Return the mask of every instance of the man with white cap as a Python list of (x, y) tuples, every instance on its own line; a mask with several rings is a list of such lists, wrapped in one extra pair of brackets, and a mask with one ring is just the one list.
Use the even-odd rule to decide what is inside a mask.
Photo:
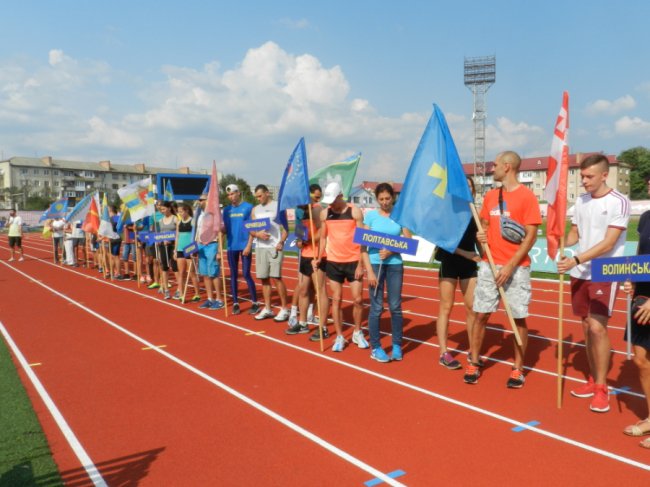
[[(327, 185), (321, 202), (330, 206), (320, 214), (321, 222), (319, 250), (317, 257), (313, 261), (314, 268), (317, 269), (325, 249), (327, 254), (326, 274), (329, 279), (331, 292), (332, 306), (332, 316), (337, 337), (331, 351), (341, 352), (345, 346), (346, 342), (342, 332), (342, 322), (341, 304), (343, 283), (348, 280), (352, 294), (354, 330), (351, 340), (360, 348), (368, 348), (368, 344), (361, 330), (363, 279), (363, 265), (361, 259), (361, 246), (353, 242), (356, 227), (363, 228), (363, 216), (360, 209), (344, 200), (340, 184), (336, 182), (332, 182)], [(321, 321), (325, 327), (326, 319), (321, 315)]]
[[(281, 271), (283, 259), (283, 248), (287, 237), (287, 233), (283, 226), (279, 225), (274, 221), (277, 214), (277, 202), (272, 200), (267, 186), (260, 184), (256, 186), (254, 194), (259, 204), (253, 208), (251, 215), (252, 219), (270, 219), (270, 226), (268, 230), (253, 231), (249, 233), (248, 244), (242, 253), (249, 256), (254, 238), (256, 241), (255, 261), (256, 265), (256, 275), (262, 282), (264, 303), (265, 307), (255, 316), (256, 321), (274, 317), (276, 322), (287, 321), (289, 317), (289, 311), (287, 307), (287, 296), (286, 287), (281, 276)], [(271, 280), (275, 286), (280, 297), (281, 311), (275, 316), (271, 307)]]
[(244, 227), (244, 222), (250, 219), (253, 207), (250, 203), (242, 200), (241, 193), (236, 184), (230, 184), (225, 187), (230, 204), (223, 209), (223, 218), (227, 243), (227, 255), (230, 272), (230, 284), (233, 303), (233, 315), (240, 314), (240, 308), (238, 300), (238, 271), (240, 258), (242, 263), (242, 274), (247, 284), (252, 304), (248, 314), (256, 314), (259, 310), (255, 284), (251, 276), (252, 255), (243, 253), (248, 243), (248, 233)]

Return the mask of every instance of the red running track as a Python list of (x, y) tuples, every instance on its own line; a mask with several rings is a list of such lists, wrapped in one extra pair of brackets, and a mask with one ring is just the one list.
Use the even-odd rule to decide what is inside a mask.
[[(226, 319), (223, 311), (204, 312), (195, 305), (166, 301), (133, 282), (112, 283), (90, 270), (52, 265), (47, 242), (31, 236), (25, 240), (26, 262), (0, 263), (0, 291), (4, 297), (0, 310), (0, 320), (7, 332), (32, 368), (107, 485), (287, 485), (362, 485), (382, 473), (405, 472), (392, 481), (411, 486), (445, 482), (480, 485), (509, 484), (547, 485), (552, 482), (599, 485), (650, 478), (650, 454), (620, 432), (645, 412), (635, 367), (625, 359), (622, 332), (624, 313), (616, 313), (610, 328), (614, 352), (609, 385), (627, 389), (612, 397), (610, 413), (597, 415), (588, 411), (588, 401), (571, 398), (567, 390), (584, 377), (585, 363), (582, 330), (567, 306), (564, 338), (567, 361), (563, 409), (556, 409), (557, 283), (535, 282), (531, 317), (527, 383), (523, 390), (505, 389), (512, 348), (503, 313), (495, 313), (486, 337), (487, 367), (477, 386), (464, 385), (461, 371), (449, 371), (437, 365), (438, 349), (433, 327), (437, 308), (437, 273), (409, 268), (404, 288), (406, 317), (404, 362), (380, 364), (370, 360), (368, 351), (349, 346), (340, 355), (330, 352), (331, 341), (323, 354), (305, 335), (285, 336), (283, 323), (257, 322), (245, 313)], [(20, 371), (63, 476), (70, 485), (92, 484), (82, 464), (25, 374)], [(450, 346), (463, 351), (467, 348), (461, 309), (455, 309), (450, 327)], [(286, 259), (287, 287), (295, 285), (296, 260)], [(515, 433), (513, 427), (533, 421), (540, 423)], [(389, 333), (389, 319), (386, 315), (381, 327)], [(9, 255), (3, 241), (0, 256)]]

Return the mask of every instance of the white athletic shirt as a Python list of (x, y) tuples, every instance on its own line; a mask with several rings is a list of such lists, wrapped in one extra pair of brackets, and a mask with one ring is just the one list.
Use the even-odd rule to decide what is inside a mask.
[(52, 229), (52, 233), (53, 237), (59, 238), (64, 236), (64, 228), (65, 224), (64, 220), (60, 219), (58, 219), (53, 221), (51, 225)]
[[(612, 250), (599, 256), (599, 258), (610, 257), (618, 257), (623, 255), (626, 236), (626, 231), (630, 215), (630, 203), (627, 197), (615, 190), (611, 190), (603, 196), (597, 198), (588, 193), (580, 195), (576, 201), (574, 215), (571, 223), (577, 226), (579, 234), (578, 253), (582, 253), (593, 247), (604, 240), (608, 227), (618, 228), (623, 230), (619, 236)], [(570, 272), (571, 277), (587, 280), (591, 279), (591, 261), (574, 267)]]
[(9, 229), (8, 232), (8, 236), (14, 237), (18, 237), (22, 236), (22, 226), (23, 224), (22, 219), (19, 215), (14, 217), (9, 217), (8, 224)]
[(277, 214), (277, 201), (271, 201), (266, 205), (256, 205), (253, 210), (255, 219), (271, 218), (271, 228), (267, 232), (271, 237), (267, 240), (255, 239), (257, 249), (258, 248), (275, 248), (281, 239), (281, 232), (280, 227), (274, 220)]

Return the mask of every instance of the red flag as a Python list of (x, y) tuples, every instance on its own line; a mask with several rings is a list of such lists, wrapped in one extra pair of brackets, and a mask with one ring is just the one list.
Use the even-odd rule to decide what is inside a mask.
[(216, 163), (213, 161), (212, 175), (210, 179), (208, 196), (205, 209), (203, 213), (202, 223), (199, 238), (199, 242), (203, 244), (208, 244), (216, 239), (222, 226), (222, 221), (219, 200), (219, 189), (217, 177)]
[(569, 163), (568, 133), (569, 129), (569, 97), (568, 92), (564, 92), (562, 106), (556, 122), (547, 172), (547, 181), (544, 196), (548, 203), (547, 216), (547, 250), (550, 258), (555, 259), (557, 254), (560, 238), (565, 235), (565, 231), (567, 204), (567, 182)]
[(94, 233), (98, 231), (100, 223), (99, 211), (97, 205), (96, 198), (93, 196), (91, 199), (90, 208), (83, 223), (82, 227), (85, 232)]

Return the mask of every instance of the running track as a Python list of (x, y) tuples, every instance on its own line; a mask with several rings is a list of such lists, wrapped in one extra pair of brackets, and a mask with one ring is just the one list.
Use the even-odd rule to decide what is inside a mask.
[[(609, 413), (600, 415), (588, 411), (588, 401), (572, 398), (567, 391), (584, 378), (586, 364), (581, 328), (566, 305), (564, 329), (566, 368), (563, 409), (556, 408), (557, 283), (535, 281), (531, 309), (527, 383), (523, 390), (506, 390), (512, 347), (503, 312), (494, 314), (486, 338), (488, 364), (477, 386), (464, 385), (461, 371), (449, 371), (437, 365), (438, 351), (433, 322), (437, 313), (437, 272), (408, 268), (404, 287), (405, 359), (400, 363), (379, 364), (369, 359), (369, 352), (349, 345), (341, 354), (331, 353), (329, 340), (324, 353), (304, 335), (285, 336), (285, 323), (257, 322), (247, 315), (248, 303), (243, 301), (243, 315), (226, 318), (223, 311), (204, 312), (191, 303), (184, 306), (131, 283), (111, 283), (92, 270), (52, 265), (49, 243), (31, 234), (25, 240), (26, 261), (7, 263), (6, 241), (0, 243), (0, 322), (4, 340), (8, 341), (63, 477), (71, 485), (429, 485), (445, 482), (479, 485), (511, 484), (548, 485), (555, 482), (598, 485), (650, 479), (650, 453), (637, 446), (638, 440), (624, 436), (620, 430), (646, 413), (634, 365), (626, 359), (622, 332), (625, 300), (619, 298), (610, 333), (614, 351), (608, 383), (615, 388)], [(455, 307), (450, 325), (450, 346), (465, 352), (467, 345), (461, 306)], [(285, 259), (285, 278), (290, 290), (295, 285), (297, 261)], [(390, 333), (387, 312), (381, 328)], [(351, 320), (349, 301), (343, 313)]]

